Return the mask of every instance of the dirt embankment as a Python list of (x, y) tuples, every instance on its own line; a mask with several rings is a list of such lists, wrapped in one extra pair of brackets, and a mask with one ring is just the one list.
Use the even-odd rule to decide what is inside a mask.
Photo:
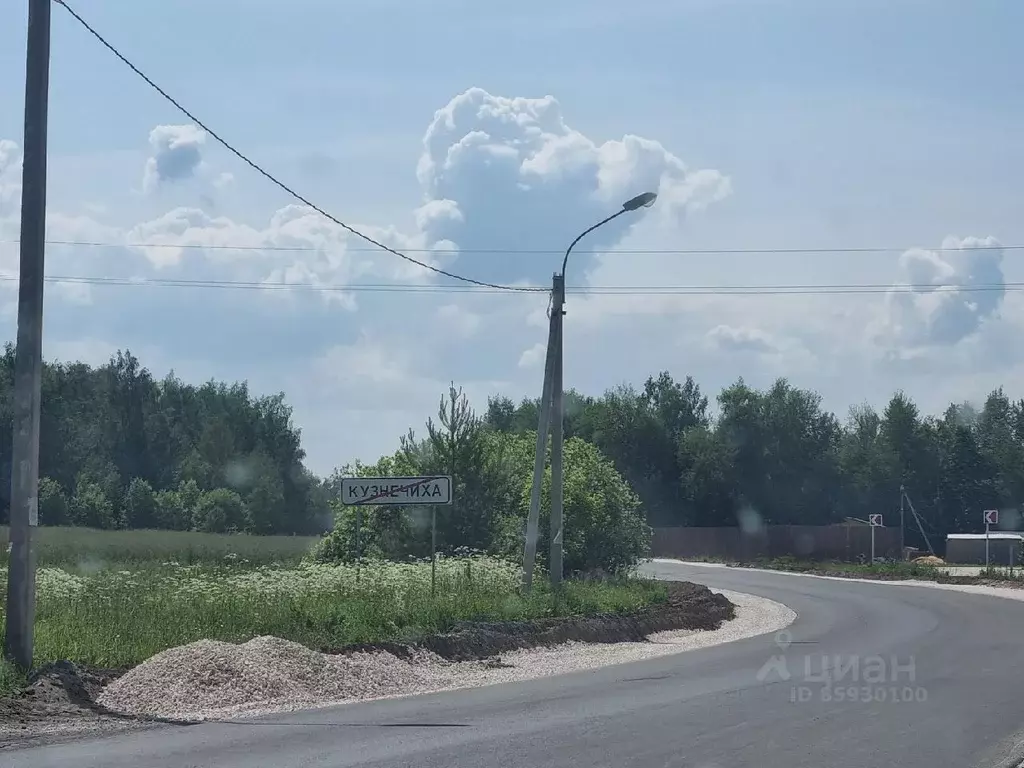
[[(668, 601), (633, 613), (490, 623), (461, 623), (448, 633), (426, 636), (410, 644), (384, 643), (364, 644), (321, 650), (330, 654), (387, 654), (404, 660), (426, 651), (452, 662), (485, 660), (516, 650), (552, 646), (567, 642), (610, 643), (643, 641), (653, 633), (669, 630), (714, 630), (735, 616), (735, 606), (723, 595), (712, 593), (707, 587), (690, 583), (668, 582)], [(127, 724), (166, 721), (117, 713), (97, 703), (101, 690), (129, 670), (99, 669), (63, 661), (41, 667), (32, 674), (28, 686), (16, 695), (0, 699), (0, 748), (14, 746), (43, 737), (55, 738), (78, 731), (122, 727)]]

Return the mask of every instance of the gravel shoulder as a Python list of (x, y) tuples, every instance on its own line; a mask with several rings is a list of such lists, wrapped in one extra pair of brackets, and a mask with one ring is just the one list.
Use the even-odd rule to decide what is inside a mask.
[(165, 723), (243, 717), (533, 679), (678, 653), (780, 630), (797, 618), (794, 612), (779, 603), (748, 595), (680, 583), (671, 585), (670, 604), (632, 616), (596, 617), (517, 624), (468, 626), (413, 646), (364, 647), (322, 654), (281, 638), (259, 637), (239, 645), (206, 640), (166, 651), (125, 672), (78, 672), (70, 663), (43, 671), (21, 697), (0, 701), (0, 748), (24, 746)]
[(861, 575), (843, 575), (819, 573), (747, 566), (733, 566), (722, 563), (677, 560), (668, 558), (656, 558), (651, 562), (660, 562), (707, 568), (741, 568), (745, 570), (799, 577), (898, 586), (910, 586), (945, 590), (998, 597), (1020, 601), (1024, 600), (1024, 581), (1012, 580), (986, 579), (973, 576), (950, 576), (939, 581), (916, 579), (866, 578)]

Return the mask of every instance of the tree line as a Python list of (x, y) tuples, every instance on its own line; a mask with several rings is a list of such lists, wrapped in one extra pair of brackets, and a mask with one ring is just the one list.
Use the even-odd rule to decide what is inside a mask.
[[(595, 398), (571, 390), (565, 397), (567, 516), (572, 495), (575, 515), (623, 528), (629, 550), (646, 535), (637, 518), (652, 526), (730, 526), (744, 515), (771, 524), (826, 524), (898, 511), (903, 485), (934, 542), (949, 532), (977, 530), (982, 509), (1016, 510), (1024, 494), (1024, 400), (1012, 400), (998, 388), (980, 406), (954, 402), (940, 415), (923, 415), (908, 395), (897, 392), (880, 412), (867, 405), (856, 405), (842, 418), (822, 408), (821, 397), (781, 379), (762, 391), (740, 380), (718, 393), (715, 409), (696, 381), (662, 372), (637, 387), (623, 385)], [(437, 420), (428, 421), (423, 439), (410, 430), (395, 453), (373, 464), (341, 468), (328, 478), (318, 479), (304, 467), (300, 436), (283, 395), (254, 396), (245, 383), (186, 384), (172, 374), (156, 380), (130, 352), (119, 352), (103, 367), (76, 363), (45, 364), (42, 382), (39, 510), (41, 524), (292, 534), (322, 532), (341, 520), (332, 546), (350, 552), (352, 543), (343, 532), (354, 520), (336, 504), (338, 478), (345, 473), (394, 475), (440, 472), (456, 477), (455, 506), (442, 517), (441, 545), (510, 550), (520, 545), (539, 402), (494, 396), (478, 416), (455, 387), (443, 396)], [(368, 511), (368, 545), (398, 555), (423, 549), (420, 511)], [(9, 512), (14, 347), (9, 343), (0, 357), (0, 497), (4, 522)], [(908, 526), (907, 543), (923, 546), (914, 529)], [(617, 503), (625, 517), (610, 521)], [(588, 483), (601, 490), (587, 500)]]
[[(719, 392), (714, 416), (708, 398), (690, 376), (678, 382), (666, 371), (647, 379), (640, 389), (624, 385), (598, 398), (567, 392), (563, 432), (593, 443), (611, 461), (637, 493), (653, 526), (732, 526), (743, 516), (769, 524), (830, 524), (879, 512), (896, 521), (903, 486), (933, 543), (943, 542), (947, 533), (979, 530), (983, 509), (1002, 508), (1006, 524), (1016, 528), (1018, 507), (1024, 499), (1024, 400), (1011, 400), (1001, 388), (990, 392), (980, 407), (965, 402), (951, 403), (941, 415), (923, 415), (908, 394), (896, 392), (881, 411), (864, 404), (853, 406), (843, 419), (822, 408), (820, 396), (781, 379), (762, 391), (740, 380)], [(485, 420), (493, 429), (506, 432), (527, 431), (536, 423), (538, 401), (526, 400), (518, 404), (503, 396), (490, 399)], [(924, 548), (925, 542), (908, 522), (907, 544)]]
[[(254, 397), (245, 384), (206, 383), (199, 386), (184, 383), (172, 373), (157, 381), (130, 352), (119, 352), (105, 365), (96, 368), (79, 362), (44, 364), (41, 384), (39, 520), (42, 525), (78, 525), (99, 528), (160, 528), (217, 532), (244, 531), (255, 533), (313, 533), (330, 525), (330, 512), (321, 482), (304, 467), (299, 434), (283, 395)], [(7, 344), (0, 359), (0, 499), (4, 523), (9, 518), (14, 366), (14, 345)]]

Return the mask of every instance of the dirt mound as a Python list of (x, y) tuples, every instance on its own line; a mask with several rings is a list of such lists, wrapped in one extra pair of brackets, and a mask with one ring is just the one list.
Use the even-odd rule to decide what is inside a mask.
[(120, 673), (116, 670), (91, 669), (78, 666), (68, 661), (59, 661), (43, 666), (32, 673), (26, 686), (19, 696), (10, 698), (0, 698), (0, 721), (11, 722), (29, 722), (47, 720), (57, 717), (84, 717), (109, 713), (95, 703), (96, 697), (103, 688)]
[(635, 642), (645, 640), (651, 633), (669, 630), (713, 630), (734, 616), (734, 605), (722, 595), (711, 592), (706, 586), (689, 583), (669, 582), (667, 602), (630, 614), (604, 614), (593, 616), (530, 620), (518, 622), (460, 623), (451, 633), (429, 636), (418, 641), (415, 645), (450, 661), (480, 660), (516, 649), (550, 646), (572, 641), (595, 643)]
[(916, 558), (912, 560), (912, 564), (925, 565), (943, 565), (946, 563), (943, 559), (933, 555), (929, 555)]

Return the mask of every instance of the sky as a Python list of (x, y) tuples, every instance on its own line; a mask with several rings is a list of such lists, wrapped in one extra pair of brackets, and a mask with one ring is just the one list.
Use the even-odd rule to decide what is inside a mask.
[[(817, 392), (842, 419), (852, 404), (882, 405), (900, 389), (933, 414), (953, 401), (979, 402), (998, 385), (1021, 398), (1024, 369), (1024, 188), (1022, 3), (1008, 0), (684, 0), (629, 4), (604, 0), (486, 4), (465, 1), (189, 0), (68, 0), (92, 26), (210, 128), (301, 195), (349, 226), (432, 266), (485, 282), (546, 287), (570, 240), (642, 191), (656, 191), (658, 203), (593, 232), (574, 250), (566, 275), (565, 386), (591, 395), (667, 370), (679, 379), (691, 374), (711, 397), (740, 377), (761, 388), (780, 377)], [(49, 282), (45, 297), (44, 357), (101, 364), (117, 349), (129, 349), (159, 378), (170, 371), (190, 382), (247, 380), (256, 393), (285, 392), (314, 472), (391, 452), (410, 426), (420, 432), (452, 381), (482, 410), (489, 395), (540, 396), (547, 301), (544, 292), (478, 291), (370, 246), (274, 186), (168, 103), (54, 4), (50, 102), (46, 273), (51, 277), (120, 278), (118, 283)], [(0, 4), (0, 336), (15, 338), (26, 1)], [(828, 286), (807, 294), (786, 286)]]

